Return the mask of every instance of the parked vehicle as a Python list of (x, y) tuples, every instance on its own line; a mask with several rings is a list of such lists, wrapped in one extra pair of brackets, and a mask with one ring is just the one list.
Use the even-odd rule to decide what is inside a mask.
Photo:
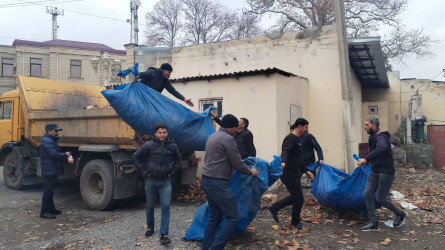
[[(0, 122), (0, 165), (3, 165), (3, 174), (6, 186), (12, 189), (21, 189), (23, 186), (42, 182), (38, 147), (45, 132), (44, 128), (46, 123), (57, 123), (63, 130), (59, 139), (59, 145), (62, 151), (71, 151), (74, 158), (74, 164), (64, 163), (65, 174), (59, 178), (80, 178), (80, 189), (83, 200), (91, 209), (100, 210), (110, 209), (116, 200), (132, 197), (143, 189), (143, 183), (131, 159), (131, 155), (143, 144), (146, 137), (139, 134), (121, 119), (100, 92), (104, 89), (103, 87), (83, 84), (79, 84), (29, 77), (17, 76), (18, 89), (2, 94), (0, 98), (1, 117)], [(173, 183), (179, 185), (185, 185), (194, 182), (197, 169), (197, 161), (194, 152), (182, 152), (182, 166), (181, 173)]]

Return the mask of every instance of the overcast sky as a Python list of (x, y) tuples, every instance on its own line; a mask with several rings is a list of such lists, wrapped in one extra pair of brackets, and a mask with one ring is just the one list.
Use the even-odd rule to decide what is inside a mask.
[[(87, 42), (102, 43), (114, 48), (124, 50), (123, 45), (130, 42), (130, 26), (126, 21), (130, 16), (129, 0), (0, 0), (0, 45), (12, 45), (13, 39), (19, 39), (37, 41), (47, 41), (51, 39), (52, 16), (46, 12), (46, 6), (57, 7), (64, 10), (64, 16), (58, 16), (58, 39)], [(413, 28), (424, 28), (426, 33), (434, 36), (439, 42), (432, 45), (432, 49), (437, 56), (426, 60), (413, 58), (406, 60), (405, 65), (393, 62), (393, 70), (400, 71), (401, 78), (410, 78), (433, 79), (439, 81), (445, 81), (443, 70), (445, 66), (445, 5), (443, 0), (408, 0), (408, 8), (403, 14), (402, 19), (407, 26)], [(139, 8), (139, 43), (143, 42), (142, 34), (145, 28), (145, 15), (158, 0), (141, 0), (142, 4)], [(235, 9), (243, 6), (245, 0), (226, 0), (221, 3)]]

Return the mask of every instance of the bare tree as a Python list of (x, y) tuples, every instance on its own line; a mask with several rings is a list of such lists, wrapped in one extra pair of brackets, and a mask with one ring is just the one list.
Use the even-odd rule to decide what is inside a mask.
[(154, 6), (152, 11), (146, 14), (146, 20), (147, 28), (145, 32), (146, 45), (153, 46), (164, 46), (173, 47), (179, 44), (180, 38), (180, 32), (182, 28), (181, 18), (182, 0), (165, 0), (159, 2)]
[(234, 39), (239, 39), (252, 37), (260, 35), (264, 33), (260, 25), (260, 17), (257, 15), (250, 15), (242, 13), (238, 13), (240, 14), (237, 14), (234, 26), (232, 30), (231, 38)]
[[(382, 41), (383, 50), (388, 58), (403, 61), (403, 59), (413, 54), (419, 57), (427, 57), (433, 54), (430, 50), (430, 44), (434, 41), (431, 36), (423, 34), (423, 30), (407, 30), (401, 23), (399, 16), (405, 9), (407, 4), (407, 0), (344, 0), (345, 4), (345, 19), (349, 37), (359, 37), (375, 35), (382, 25), (391, 28), (390, 36)], [(334, 0), (247, 0), (249, 7), (245, 12), (258, 15), (271, 14), (277, 17), (277, 22), (270, 28), (276, 32), (283, 32), (314, 27), (319, 27), (334, 24), (335, 22)]]
[(184, 44), (197, 44), (215, 42), (230, 39), (230, 29), (234, 23), (235, 17), (233, 13), (216, 1), (208, 0), (182, 0), (184, 7), (184, 16), (185, 14), (184, 29), (185, 35)]

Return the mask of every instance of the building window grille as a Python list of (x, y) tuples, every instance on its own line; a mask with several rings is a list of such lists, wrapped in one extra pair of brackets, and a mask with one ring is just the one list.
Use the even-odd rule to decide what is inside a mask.
[(35, 77), (41, 77), (42, 65), (42, 59), (31, 58), (30, 61), (30, 76)]
[(3, 58), (2, 61), (2, 76), (10, 76), (10, 77), (14, 76), (14, 61), (13, 59)]
[(81, 78), (81, 61), (79, 60), (71, 60), (70, 63), (70, 78)]
[(200, 105), (200, 111), (202, 112), (206, 110), (207, 108), (212, 107), (216, 107), (217, 109), (217, 115), (220, 119), (222, 116), (222, 98), (212, 98), (210, 99), (203, 99), (199, 101)]

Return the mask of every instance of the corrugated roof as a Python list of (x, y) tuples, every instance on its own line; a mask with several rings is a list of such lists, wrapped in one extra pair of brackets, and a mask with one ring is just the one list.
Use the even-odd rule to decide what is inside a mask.
[(265, 69), (259, 69), (247, 71), (242, 71), (229, 73), (198, 76), (180, 78), (170, 79), (171, 82), (186, 82), (200, 80), (207, 80), (209, 81), (213, 79), (227, 78), (232, 77), (238, 78), (244, 76), (258, 75), (261, 74), (267, 75), (275, 73), (277, 73), (287, 77), (293, 76), (297, 76), (293, 74), (292, 73), (281, 70), (277, 68), (269, 68)]
[(386, 71), (384, 58), (380, 42), (380, 37), (373, 37), (369, 38), (360, 38), (348, 39), (349, 60), (350, 64), (359, 80), (364, 88), (385, 88), (389, 87), (389, 83)]
[(98, 43), (92, 43), (75, 41), (63, 40), (58, 39), (42, 42), (15, 39), (12, 45), (13, 46), (22, 45), (26, 46), (41, 47), (49, 47), (53, 46), (73, 48), (84, 49), (94, 50), (98, 50), (102, 52), (106, 52), (116, 54), (121, 54), (125, 55), (127, 51), (123, 50), (117, 50), (110, 47), (106, 45)]

